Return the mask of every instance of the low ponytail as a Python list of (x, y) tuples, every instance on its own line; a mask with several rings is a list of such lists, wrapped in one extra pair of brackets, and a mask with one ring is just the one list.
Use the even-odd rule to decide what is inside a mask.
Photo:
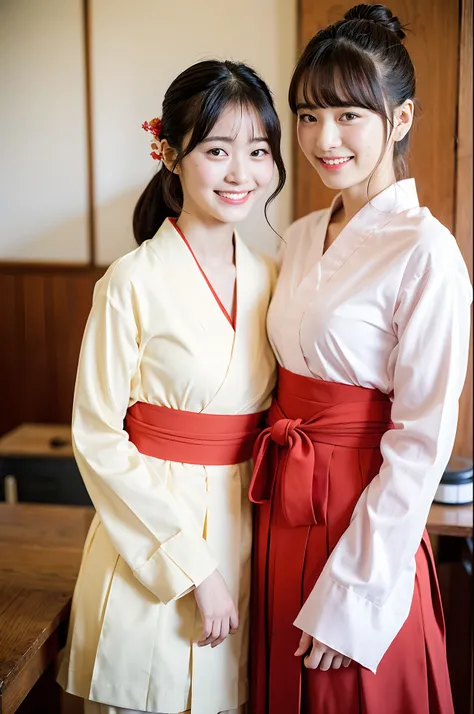
[(163, 164), (159, 170), (151, 180), (141, 195), (135, 207), (133, 215), (133, 234), (138, 245), (149, 239), (153, 238), (165, 219), (169, 217), (178, 217), (181, 211), (183, 203), (183, 197), (181, 185), (178, 175), (170, 172)]

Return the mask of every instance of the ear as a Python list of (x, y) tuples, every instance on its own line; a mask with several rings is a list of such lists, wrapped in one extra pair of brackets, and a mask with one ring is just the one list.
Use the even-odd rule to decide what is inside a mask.
[(394, 125), (392, 137), (394, 141), (398, 142), (404, 138), (409, 131), (412, 125), (414, 116), (414, 104), (412, 100), (408, 100), (396, 108), (394, 115)]
[(162, 159), (163, 163), (169, 171), (179, 175), (180, 169), (179, 165), (174, 167), (174, 163), (176, 159), (177, 153), (175, 149), (171, 147), (166, 139), (162, 139), (161, 142), (161, 151)]

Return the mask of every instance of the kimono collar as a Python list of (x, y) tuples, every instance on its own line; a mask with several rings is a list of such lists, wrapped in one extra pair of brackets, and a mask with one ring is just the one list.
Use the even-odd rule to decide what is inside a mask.
[[(367, 233), (381, 228), (392, 220), (397, 214), (412, 208), (420, 207), (417, 194), (415, 180), (411, 177), (394, 183), (371, 199), (369, 203), (365, 204), (351, 220), (348, 225), (357, 233), (367, 235)], [(339, 193), (334, 199), (329, 210), (329, 217), (342, 206), (342, 197)]]
[[(162, 251), (163, 247), (163, 243), (167, 242), (167, 247), (173, 250), (175, 249), (177, 245), (182, 247), (185, 246), (185, 252), (191, 254), (191, 253), (185, 242), (180, 235), (181, 231), (178, 230), (174, 224), (177, 219), (171, 218), (166, 218), (161, 225), (153, 238), (149, 241), (152, 248)], [(243, 242), (235, 229), (233, 230), (235, 250), (237, 251), (237, 245), (242, 246)], [(157, 247), (159, 242), (160, 248)]]

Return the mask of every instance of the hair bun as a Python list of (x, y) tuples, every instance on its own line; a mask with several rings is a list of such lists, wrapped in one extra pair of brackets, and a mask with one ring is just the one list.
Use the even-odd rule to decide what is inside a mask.
[(344, 20), (361, 20), (370, 21), (380, 25), (393, 32), (401, 42), (406, 36), (398, 17), (394, 16), (388, 7), (378, 4), (360, 4), (351, 8), (344, 16)]

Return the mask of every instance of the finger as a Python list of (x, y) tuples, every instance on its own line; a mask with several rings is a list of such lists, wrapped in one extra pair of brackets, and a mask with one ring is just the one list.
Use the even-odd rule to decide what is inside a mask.
[(203, 629), (201, 637), (198, 642), (198, 646), (202, 646), (202, 642), (203, 644), (211, 634), (212, 630), (213, 621), (209, 618), (204, 618), (203, 621)]
[(343, 667), (348, 667), (351, 663), (352, 660), (351, 659), (347, 657), (343, 657)]
[(331, 667), (336, 670), (340, 669), (342, 665), (343, 660), (343, 656), (341, 655), (337, 655), (333, 658)]
[(317, 641), (313, 639), (313, 644), (312, 649), (309, 655), (305, 658), (304, 663), (307, 668), (312, 669), (317, 669), (319, 665), (325, 650), (323, 648)]
[(229, 621), (230, 627), (230, 631), (229, 629), (230, 634), (234, 634), (237, 632), (239, 625), (239, 618), (236, 610), (234, 610), (230, 617)]
[(334, 656), (334, 652), (332, 651), (326, 651), (323, 655), (320, 662), (319, 667), (320, 671), (328, 671), (331, 667), (333, 660)]
[(298, 647), (294, 655), (297, 656), (301, 656), (307, 653), (312, 643), (312, 638), (308, 633), (302, 632)]
[(206, 646), (211, 644), (220, 637), (222, 623), (221, 619), (217, 619), (213, 621), (212, 630), (210, 636), (203, 642), (202, 646)]
[(211, 645), (211, 649), (217, 646), (223, 642), (229, 634), (230, 628), (229, 618), (224, 618), (222, 621), (220, 635)]
[(219, 627), (218, 631), (220, 635), (220, 620), (210, 620), (210, 629), (208, 626), (206, 629), (207, 633), (208, 633), (206, 637), (202, 637), (198, 644), (201, 647), (207, 646), (216, 639), (215, 633)]

